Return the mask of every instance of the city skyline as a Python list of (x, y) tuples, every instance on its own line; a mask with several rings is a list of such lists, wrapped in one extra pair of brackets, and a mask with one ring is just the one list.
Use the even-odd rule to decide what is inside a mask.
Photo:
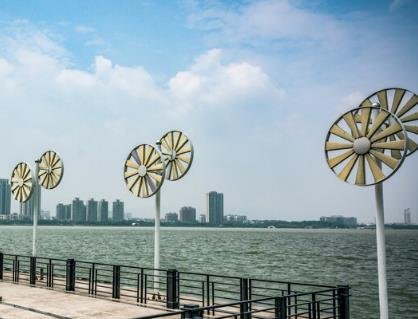
[[(174, 1), (168, 3), (129, 1), (123, 6), (113, 2), (103, 2), (92, 16), (90, 4), (80, 1), (48, 1), (41, 11), (35, 3), (4, 0), (0, 14), (0, 70), (1, 140), (0, 176), (9, 177), (15, 163), (26, 161), (34, 168), (33, 161), (46, 150), (55, 149), (65, 162), (65, 173), (59, 188), (42, 194), (43, 209), (53, 211), (57, 202), (69, 202), (75, 195), (81, 198), (119, 198), (126, 204), (126, 211), (141, 212), (148, 217), (154, 216), (154, 199), (137, 199), (128, 192), (122, 179), (123, 164), (130, 150), (140, 143), (156, 141), (166, 131), (177, 127), (189, 136), (195, 147), (194, 163), (189, 173), (177, 183), (165, 182), (162, 192), (162, 211), (188, 204), (203, 213), (206, 203), (203, 194), (214, 188), (226, 193), (225, 211), (244, 212), (250, 217), (292, 220), (313, 219), (325, 214), (355, 215), (360, 221), (373, 221), (375, 211), (372, 188), (361, 189), (339, 182), (328, 169), (323, 153), (325, 136), (331, 122), (348, 108), (355, 107), (369, 94), (386, 87), (403, 87), (417, 93), (416, 71), (418, 64), (415, 54), (418, 44), (409, 36), (416, 33), (418, 5), (416, 1), (363, 1), (351, 2), (273, 1), (202, 2)], [(418, 161), (412, 160), (404, 163), (396, 175), (384, 185), (386, 218), (388, 222), (398, 220), (404, 206), (418, 212), (418, 200), (416, 196)], [(12, 211), (18, 211), (18, 205), (12, 200)]]
[[(143, 212), (137, 212), (125, 211), (125, 203), (117, 199), (112, 202), (112, 210), (109, 209), (109, 201), (101, 198), (100, 202), (90, 198), (84, 202), (76, 196), (71, 203), (75, 200), (84, 205), (81, 209), (83, 217), (77, 221), (83, 220), (94, 223), (101, 221), (98, 213), (89, 216), (89, 208), (99, 212), (99, 203), (104, 201), (108, 207), (104, 209), (103, 216), (108, 216), (102, 220), (105, 222), (109, 219), (113, 219), (113, 213), (115, 210), (115, 204), (121, 205), (122, 212), (123, 220), (127, 220), (128, 214), (131, 219), (140, 218), (153, 220), (153, 216), (144, 215)], [(189, 208), (194, 210), (195, 221), (201, 223), (202, 215), (206, 222), (212, 224), (223, 224), (218, 222), (216, 223), (210, 221), (209, 196), (210, 193), (222, 196), (222, 205), (223, 207), (223, 193), (219, 193), (215, 191), (211, 191), (205, 194), (206, 204), (206, 208), (202, 211), (197, 211), (195, 207), (187, 206), (183, 206), (178, 209), (178, 213), (170, 209), (162, 213), (166, 216), (171, 214), (175, 214), (178, 221), (180, 221), (181, 210)], [(72, 220), (72, 204), (67, 204), (59, 202), (52, 211), (41, 207), (40, 215), (47, 213), (55, 219), (58, 215), (58, 206), (60, 206), (61, 216), (66, 216), (65, 220)], [(402, 210), (402, 215), (397, 216), (391, 223), (400, 223), (409, 224), (405, 221), (408, 219), (410, 224), (418, 224), (418, 213), (411, 211), (411, 207)], [(32, 218), (33, 210), (33, 198), (31, 197), (27, 202), (19, 204), (19, 212), (11, 211), (10, 214), (17, 214), (25, 218)], [(230, 219), (245, 220), (268, 220), (268, 218), (254, 218), (245, 214), (228, 212), (225, 214), (222, 207), (222, 217), (220, 220), (226, 221)], [(344, 215), (329, 213), (330, 216), (354, 218), (349, 214)], [(360, 217), (359, 222), (367, 224), (374, 224), (373, 220), (362, 220)], [(3, 205), (4, 193), (0, 197), (0, 206)], [(313, 217), (313, 219), (322, 219), (323, 215)], [(288, 221), (302, 221), (295, 219), (288, 219)], [(0, 178), (0, 181), (7, 181), (9, 180)], [(8, 190), (11, 198), (10, 186)], [(285, 220), (279, 218), (271, 220)], [(162, 221), (167, 217), (161, 217)], [(4, 184), (0, 190), (5, 188)], [(118, 216), (117, 220), (121, 220)], [(112, 218), (110, 215), (112, 212)]]
[(71, 221), (75, 223), (106, 223), (110, 220), (115, 222), (122, 221), (125, 219), (124, 203), (118, 199), (114, 200), (112, 203), (112, 210), (109, 210), (109, 201), (102, 199), (99, 201), (94, 200), (94, 198), (90, 198), (85, 203), (82, 199), (75, 197), (70, 204), (58, 203), (56, 206), (55, 215), (56, 219), (66, 221)]

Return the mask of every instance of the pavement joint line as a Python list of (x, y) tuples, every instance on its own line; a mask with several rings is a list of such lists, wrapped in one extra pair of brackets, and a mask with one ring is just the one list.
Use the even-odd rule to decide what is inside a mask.
[(53, 317), (59, 319), (72, 319), (71, 317), (67, 317), (58, 315), (52, 313), (39, 310), (34, 308), (21, 306), (16, 304), (8, 303), (2, 301), (1, 300), (0, 305), (4, 305), (16, 308), (33, 312), (48, 316)]

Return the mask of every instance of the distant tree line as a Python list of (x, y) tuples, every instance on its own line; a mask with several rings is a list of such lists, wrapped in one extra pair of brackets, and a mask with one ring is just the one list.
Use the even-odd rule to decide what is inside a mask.
[[(215, 225), (198, 223), (170, 222), (165, 222), (163, 219), (160, 224), (165, 227), (215, 227), (248, 228), (265, 228), (269, 227), (282, 228), (299, 228), (319, 229), (323, 228), (334, 229), (347, 229), (361, 227), (367, 227), (363, 224), (361, 224), (350, 226), (336, 222), (337, 223), (318, 221), (292, 221), (270, 220), (255, 220), (244, 223), (231, 221), (225, 222), (221, 225)], [(63, 221), (54, 219), (50, 220), (45, 220), (43, 219), (38, 221), (38, 225), (52, 225), (71, 226), (75, 225), (94, 226), (136, 226), (149, 227), (154, 226), (154, 221), (140, 220), (125, 220), (116, 222), (111, 220), (104, 222), (81, 222), (75, 223), (72, 221)], [(21, 219), (13, 220), (6, 219), (8, 220), (0, 220), (0, 225), (32, 225), (32, 221), (30, 219), (20, 220)], [(385, 227), (395, 229), (418, 229), (418, 225), (394, 224), (386, 224)]]

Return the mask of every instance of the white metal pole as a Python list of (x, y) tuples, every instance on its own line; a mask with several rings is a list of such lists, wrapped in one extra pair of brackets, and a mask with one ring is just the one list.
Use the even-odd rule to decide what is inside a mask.
[(386, 249), (385, 240), (384, 217), (383, 187), (382, 183), (378, 183), (380, 184), (375, 185), (375, 192), (377, 212), (376, 217), (376, 231), (377, 251), (378, 273), (379, 297), (380, 315), (380, 319), (389, 319), (388, 310), (387, 280), (386, 275)]
[(161, 200), (160, 196), (160, 192), (159, 190), (156, 194), (156, 212), (155, 221), (154, 242), (154, 292), (155, 294), (159, 294), (159, 272), (160, 271), (156, 270), (160, 268), (160, 204)]
[(40, 195), (41, 189), (40, 191), (40, 186), (38, 182), (39, 162), (40, 161), (35, 161), (35, 166), (34, 187), (34, 192), (32, 195), (34, 200), (33, 201), (33, 235), (32, 256), (36, 257), (36, 243), (37, 229), (38, 217), (40, 210), (40, 202), (41, 200)]

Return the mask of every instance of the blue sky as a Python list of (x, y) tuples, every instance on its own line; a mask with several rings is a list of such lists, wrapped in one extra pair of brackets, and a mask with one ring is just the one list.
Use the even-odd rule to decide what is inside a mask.
[[(124, 186), (121, 173), (123, 160), (133, 146), (146, 142), (150, 143), (172, 127), (187, 131), (196, 146), (196, 160), (189, 175), (177, 183), (166, 183), (163, 190), (163, 212), (176, 210), (185, 205), (196, 206), (199, 213), (205, 213), (205, 191), (214, 190), (225, 192), (226, 213), (245, 213), (253, 218), (303, 219), (332, 214), (354, 215), (365, 221), (373, 221), (373, 189), (361, 189), (339, 182), (327, 167), (322, 153), (324, 136), (330, 124), (342, 111), (358, 105), (366, 96), (383, 87), (398, 86), (417, 92), (418, 6), (416, 1), (268, 1), (29, 1), (0, 1), (0, 75), (1, 135), (9, 138), (1, 140), (0, 176), (8, 176), (15, 162), (34, 159), (47, 148), (54, 148), (63, 155), (66, 165), (66, 174), (60, 189), (43, 193), (44, 207), (54, 212), (57, 201), (70, 201), (73, 196), (115, 199), (120, 198), (126, 202), (127, 210), (141, 216), (153, 217), (153, 200), (134, 199)], [(418, 216), (417, 180), (412, 178), (418, 168), (416, 156), (412, 156), (386, 185), (387, 220), (400, 220), (403, 208), (410, 207)]]

